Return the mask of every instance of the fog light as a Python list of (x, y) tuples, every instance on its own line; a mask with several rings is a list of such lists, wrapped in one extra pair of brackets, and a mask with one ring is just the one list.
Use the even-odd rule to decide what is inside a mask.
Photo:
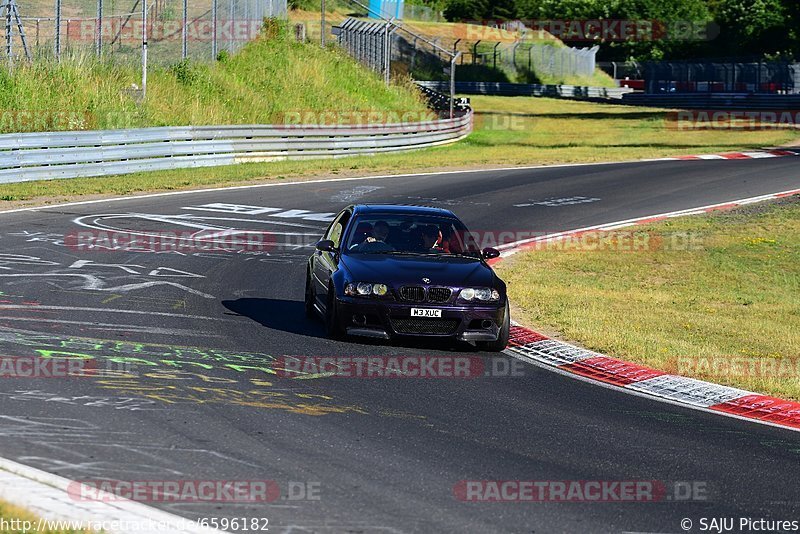
[(372, 289), (373, 293), (378, 296), (385, 296), (388, 292), (388, 287), (384, 284), (375, 284)]

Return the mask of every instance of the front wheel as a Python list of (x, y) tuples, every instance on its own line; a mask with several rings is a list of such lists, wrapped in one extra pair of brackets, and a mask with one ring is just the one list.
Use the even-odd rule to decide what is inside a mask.
[(504, 321), (497, 339), (496, 341), (489, 341), (477, 342), (476, 344), (479, 349), (489, 352), (502, 352), (507, 347), (510, 335), (510, 308), (507, 300)]
[(315, 305), (316, 297), (313, 288), (311, 276), (310, 272), (307, 273), (305, 289), (305, 314), (307, 318), (312, 319), (316, 317), (316, 312)]
[(328, 290), (328, 296), (325, 317), (325, 324), (327, 336), (332, 339), (342, 339), (342, 331), (339, 325), (338, 315), (336, 307), (336, 303), (335, 288), (331, 285)]

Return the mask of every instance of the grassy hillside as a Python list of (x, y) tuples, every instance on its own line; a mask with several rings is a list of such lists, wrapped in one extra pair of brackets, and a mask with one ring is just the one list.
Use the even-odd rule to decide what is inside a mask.
[(233, 56), (224, 57), (214, 64), (179, 63), (168, 67), (154, 67), (149, 71), (147, 100), (138, 103), (140, 72), (135, 66), (115, 65), (99, 62), (89, 55), (61, 63), (41, 62), (20, 66), (11, 73), (0, 69), (0, 132), (159, 126), (163, 125), (269, 123), (281, 122), (285, 112), (340, 112), (374, 110), (423, 112), (426, 106), (417, 91), (409, 86), (397, 85), (387, 88), (380, 77), (365, 69), (336, 49), (322, 50), (318, 45), (297, 43), (288, 34), (285, 24), (272, 22), (259, 37)]

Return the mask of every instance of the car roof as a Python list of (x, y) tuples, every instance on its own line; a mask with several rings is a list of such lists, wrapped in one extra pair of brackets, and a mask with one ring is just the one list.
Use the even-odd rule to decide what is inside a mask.
[(449, 210), (441, 208), (431, 207), (425, 206), (407, 205), (379, 204), (371, 204), (367, 205), (353, 205), (353, 215), (376, 214), (400, 214), (423, 215), (436, 215), (457, 218), (455, 214)]

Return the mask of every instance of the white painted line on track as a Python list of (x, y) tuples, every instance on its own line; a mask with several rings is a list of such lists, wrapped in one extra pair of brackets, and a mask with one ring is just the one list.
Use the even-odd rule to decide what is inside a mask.
[[(43, 520), (52, 521), (71, 521), (76, 524), (80, 521), (95, 526), (102, 526), (103, 531), (110, 534), (135, 532), (145, 534), (167, 533), (182, 534), (217, 534), (223, 531), (202, 527), (191, 520), (126, 499), (116, 499), (112, 501), (90, 500), (74, 500), (68, 492), (72, 480), (8, 460), (0, 457), (0, 499), (28, 510)], [(45, 526), (44, 522), (34, 526)]]
[(501, 252), (501, 257), (506, 258), (519, 252), (528, 244), (544, 241), (554, 240), (583, 232), (598, 230), (608, 231), (628, 227), (657, 219), (677, 217), (702, 214), (715, 209), (729, 206), (749, 204), (775, 199), (793, 194), (800, 194), (800, 189), (785, 191), (741, 199), (727, 201), (709, 205), (663, 213), (585, 227), (577, 229), (554, 233), (504, 244), (497, 247)]
[(207, 193), (216, 192), (311, 184), (403, 178), (425, 177), (445, 175), (470, 174), (497, 172), (507, 172), (531, 170), (538, 170), (631, 164), (661, 162), (679, 162), (677, 158), (653, 158), (649, 159), (586, 163), (573, 163), (546, 165), (507, 167), (484, 169), (475, 169), (417, 173), (411, 173), (384, 175), (375, 175), (356, 177), (303, 180), (288, 182), (256, 184), (236, 186), (225, 186), (192, 190), (163, 192), (83, 201), (79, 201), (5, 210), (0, 210), (0, 215), (12, 213), (27, 212), (111, 202)]

